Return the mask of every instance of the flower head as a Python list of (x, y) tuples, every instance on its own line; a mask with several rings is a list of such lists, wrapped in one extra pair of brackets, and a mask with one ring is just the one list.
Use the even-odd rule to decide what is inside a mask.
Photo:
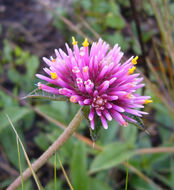
[[(121, 63), (121, 59), (124, 53), (120, 51), (120, 47), (116, 44), (110, 51), (108, 44), (100, 39), (97, 43), (92, 43), (90, 50), (89, 49), (89, 44), (87, 39), (83, 42), (83, 46), (79, 49), (77, 42), (73, 36), (73, 51), (66, 43), (67, 54), (60, 49), (55, 51), (56, 57), (55, 59), (51, 58), (52, 59), (43, 58), (48, 67), (43, 69), (49, 77), (43, 75), (37, 74), (37, 77), (55, 85), (55, 87), (51, 87), (44, 84), (39, 83), (39, 88), (50, 93), (67, 96), (72, 103), (78, 103), (82, 106), (90, 106), (89, 119), (91, 123), (91, 128), (94, 130), (96, 114), (100, 117), (103, 126), (106, 130), (108, 127), (107, 120), (115, 119), (120, 125), (124, 126), (128, 125), (127, 121), (136, 122), (134, 119), (130, 118), (130, 114), (141, 117), (142, 115), (147, 113), (134, 108), (144, 108), (143, 104), (151, 103), (150, 96), (141, 96), (136, 93), (136, 90), (145, 86), (141, 83), (144, 78), (139, 78), (139, 74), (134, 74), (136, 67), (134, 66), (137, 62), (138, 57), (132, 57), (123, 63)], [(126, 112), (129, 116), (125, 114)]]

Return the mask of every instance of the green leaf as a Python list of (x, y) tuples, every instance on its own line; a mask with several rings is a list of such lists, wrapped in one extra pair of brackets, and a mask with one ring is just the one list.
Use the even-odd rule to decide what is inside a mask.
[(90, 170), (89, 172), (91, 173), (110, 168), (118, 165), (124, 161), (129, 157), (133, 155), (134, 155), (135, 152), (133, 151), (131, 146), (129, 144), (123, 143), (112, 143), (114, 144), (107, 145), (104, 149), (94, 160), (91, 165)]
[[(19, 169), (19, 164), (17, 150), (16, 136), (14, 132), (12, 131), (10, 127), (3, 130), (3, 133), (0, 134), (0, 143), (1, 143), (6, 154), (8, 158), (8, 159), (15, 167)], [(22, 148), (20, 146), (21, 160), (21, 164), (22, 168), (25, 168), (27, 164), (24, 156)], [(21, 128), (16, 128), (16, 129), (23, 143), (24, 145), (25, 143), (23, 133)]]
[(39, 132), (39, 136), (38, 134), (34, 139), (34, 140), (37, 145), (38, 146), (44, 151), (49, 147), (50, 143), (48, 140), (47, 136), (46, 135), (46, 134), (41, 132), (40, 134)]
[(3, 106), (3, 108), (8, 107), (12, 106), (10, 107), (15, 106), (15, 108), (18, 104), (18, 102), (17, 102), (10, 96), (5, 93), (6, 92), (0, 91), (0, 105), (1, 109)]
[(160, 190), (158, 187), (153, 184), (149, 183), (147, 183), (144, 179), (139, 177), (131, 176), (131, 187), (132, 185), (133, 189), (138, 190)]
[(2, 33), (2, 29), (3, 31), (1, 23), (0, 26), (0, 36)]
[(90, 107), (88, 106), (83, 106), (82, 111), (83, 114), (85, 118), (89, 121), (88, 117), (90, 112)]
[(81, 0), (82, 1), (78, 1), (78, 3), (74, 3), (75, 6), (79, 6), (79, 4), (86, 10), (90, 10), (91, 6), (92, 6), (92, 2), (91, 1)]
[(16, 56), (18, 57), (21, 56), (22, 52), (22, 49), (18, 46), (16, 46), (14, 50), (15, 57)]
[(125, 27), (125, 23), (121, 16), (119, 15), (115, 15), (111, 13), (109, 13), (106, 17), (105, 22), (106, 26), (117, 29), (123, 29)]
[[(156, 172), (154, 172), (154, 177), (158, 179), (162, 182), (168, 186), (172, 188), (174, 187), (174, 181), (170, 180), (170, 175), (162, 175)], [(173, 171), (172, 172), (173, 174)]]
[[(17, 85), (21, 86), (25, 86), (25, 90), (27, 86), (28, 88), (28, 84), (26, 84), (25, 80), (24, 75), (21, 75), (18, 71), (13, 68), (12, 68), (8, 70), (8, 77), (11, 81)], [(25, 85), (24, 83), (25, 81)]]
[(88, 190), (88, 184), (87, 167), (87, 160), (86, 149), (85, 145), (81, 142), (78, 142), (78, 144), (76, 144), (73, 155), (72, 156), (71, 169), (72, 183), (75, 190)]
[(133, 115), (129, 113), (125, 113), (127, 112), (123, 113), (125, 115), (137, 121), (137, 123), (135, 123), (130, 121), (126, 121), (134, 125), (140, 129), (144, 131), (148, 134), (149, 134), (149, 133), (146, 128), (143, 122), (143, 121), (140, 117)]
[(173, 173), (174, 169), (174, 158), (172, 156), (171, 161), (171, 162), (170, 166), (171, 164), (170, 168), (171, 174), (171, 178), (170, 179), (174, 187), (174, 171)]
[[(26, 96), (24, 97), (23, 98), (23, 99), (30, 98), (37, 98), (50, 100), (59, 101), (68, 101), (69, 99), (68, 97), (60, 95), (53, 94), (46, 92), (43, 91), (37, 88), (37, 89), (34, 90)], [(52, 86), (51, 84), (47, 84), (48, 86)]]
[(99, 131), (100, 132), (102, 128), (102, 124), (100, 119), (99, 116), (97, 116), (96, 112), (95, 115), (95, 127), (93, 131), (90, 126), (90, 135), (93, 141), (95, 142), (97, 139), (99, 135)]
[(102, 128), (100, 135), (100, 139), (98, 140), (100, 140), (102, 145), (104, 145), (109, 144), (115, 140), (113, 139), (117, 139), (116, 138), (117, 131), (121, 128), (117, 125), (119, 124), (114, 120), (113, 120), (111, 121), (110, 121), (108, 125), (108, 129), (107, 130), (103, 129)]
[(129, 38), (123, 37), (123, 34), (119, 31), (117, 31), (112, 34), (109, 34), (109, 36), (106, 32), (103, 36), (104, 40), (105, 40), (110, 44), (113, 46), (114, 46), (117, 42), (120, 47), (121, 45), (122, 50), (125, 51), (129, 48), (130, 45), (128, 39)]
[[(99, 116), (95, 113), (95, 127), (93, 131), (90, 126), (89, 130), (90, 128), (90, 135), (93, 141), (96, 141), (98, 137), (100, 131), (102, 127), (102, 124)], [(88, 118), (90, 110), (90, 107), (88, 106), (84, 106), (82, 109), (82, 111), (85, 117), (90, 124), (90, 122)]]
[[(45, 188), (44, 186), (44, 190), (54, 190), (55, 189), (55, 185), (54, 180), (50, 180), (52, 181), (49, 181), (47, 185), (46, 186)], [(61, 188), (62, 184), (62, 180), (58, 179), (57, 180), (57, 184), (56, 189), (58, 190), (62, 190), (62, 186)], [(57, 161), (57, 163), (58, 163), (58, 162)]]
[[(9, 178), (11, 177), (7, 178), (1, 182), (0, 181), (0, 185), (1, 189), (5, 189), (13, 182), (13, 178)], [(24, 184), (25, 190), (29, 190), (32, 189), (32, 185), (31, 180), (28, 180), (24, 182)], [(20, 187), (16, 190), (22, 190), (22, 187)]]
[(36, 73), (37, 69), (39, 65), (39, 61), (38, 57), (34, 56), (31, 56), (27, 59), (26, 64), (27, 70), (27, 74), (28, 78), (33, 78), (35, 73)]
[(95, 178), (90, 177), (89, 180), (89, 185), (88, 190), (92, 190), (90, 189), (95, 190), (112, 190), (110, 187), (101, 180), (99, 180)]
[(7, 114), (8, 114), (12, 121), (14, 123), (21, 119), (27, 114), (31, 112), (31, 110), (27, 108), (15, 107), (9, 107), (5, 109), (0, 113), (0, 133), (1, 133), (3, 129), (7, 127), (9, 124), (9, 122), (6, 116), (4, 115)]
[(3, 55), (6, 61), (7, 61), (11, 62), (12, 60), (12, 49), (8, 41), (8, 40), (5, 39), (3, 42), (4, 44)]
[[(44, 104), (46, 105), (42, 105), (36, 106), (36, 108), (39, 112), (44, 113), (44, 115), (48, 116), (52, 118), (61, 122), (65, 123), (66, 119), (66, 114), (65, 116), (64, 111), (62, 114), (61, 109), (66, 107), (61, 106), (63, 107), (58, 106), (57, 109), (56, 109), (49, 104)], [(64, 101), (63, 103), (65, 103)]]
[(125, 141), (130, 144), (134, 145), (136, 142), (138, 129), (133, 125), (131, 124), (129, 124), (128, 127), (121, 127), (123, 137), (124, 141)]
[[(72, 137), (68, 139), (59, 151), (59, 152), (61, 156), (61, 160), (62, 164), (69, 164), (72, 159), (72, 156), (74, 152), (74, 141), (73, 137)], [(45, 140), (46, 140), (52, 143), (55, 142), (56, 139), (62, 134), (62, 130), (58, 128), (54, 129), (53, 129), (47, 134), (46, 135)], [(54, 167), (54, 157), (51, 157), (50, 161), (49, 159), (49, 163), (51, 163)], [(57, 168), (60, 168), (60, 164), (61, 163), (57, 162)], [(49, 126), (50, 128), (53, 126)]]

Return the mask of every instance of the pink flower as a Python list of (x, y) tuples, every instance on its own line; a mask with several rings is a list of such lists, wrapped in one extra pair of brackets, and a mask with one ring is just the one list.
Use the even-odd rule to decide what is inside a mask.
[(44, 62), (49, 66), (43, 69), (48, 76), (36, 74), (37, 77), (55, 85), (56, 87), (51, 87), (44, 84), (38, 83), (39, 88), (47, 92), (59, 95), (63, 95), (69, 97), (70, 101), (74, 103), (78, 103), (82, 106), (90, 106), (89, 119), (91, 123), (91, 128), (94, 129), (95, 125), (95, 118), (97, 114), (100, 118), (103, 126), (106, 130), (108, 127), (107, 120), (111, 121), (113, 117), (120, 125), (124, 126), (128, 125), (127, 121), (136, 122), (136, 121), (125, 114), (126, 113), (141, 117), (142, 115), (147, 113), (134, 108), (144, 108), (143, 104), (151, 103), (150, 96), (141, 96), (136, 93), (137, 89), (141, 88), (145, 85), (142, 84), (143, 78), (139, 78), (139, 74), (133, 74), (136, 67), (138, 57), (132, 57), (123, 63), (120, 62), (123, 55), (117, 43), (111, 50), (108, 44), (100, 39), (97, 43), (92, 43), (90, 50), (89, 49), (89, 44), (86, 38), (80, 50), (73, 36), (73, 51), (66, 43), (67, 54), (60, 49), (55, 51), (56, 57), (55, 59), (51, 58), (52, 59), (43, 58)]

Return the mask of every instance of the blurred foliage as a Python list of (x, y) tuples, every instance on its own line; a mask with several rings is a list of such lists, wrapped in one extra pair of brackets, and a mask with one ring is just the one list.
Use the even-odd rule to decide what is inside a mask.
[[(151, 136), (146, 134), (130, 124), (128, 128), (122, 128), (114, 121), (110, 122), (108, 130), (100, 129), (100, 136), (94, 144), (101, 146), (101, 150), (90, 147), (83, 142), (78, 140), (75, 136), (71, 137), (63, 146), (59, 151), (60, 157), (75, 190), (109, 190), (114, 189), (123, 190), (126, 177), (126, 167), (120, 163), (124, 163), (129, 156), (130, 158), (130, 164), (136, 168), (138, 175), (129, 168), (129, 180), (128, 189), (143, 190), (159, 190), (164, 189), (171, 190), (174, 186), (174, 162), (173, 157), (170, 153), (166, 153), (142, 155), (137, 155), (136, 150), (143, 148), (148, 148), (156, 146), (163, 147), (173, 147), (174, 143), (174, 135), (173, 122), (174, 118), (171, 111), (161, 99), (160, 95), (166, 98), (160, 90), (158, 93), (148, 84), (145, 93), (151, 95), (154, 102), (151, 106), (147, 106), (147, 110), (150, 114), (149, 120), (144, 118), (145, 127), (146, 125), (151, 132)], [(7, 113), (13, 122), (32, 161), (36, 156), (33, 152), (38, 151), (43, 152), (55, 141), (62, 131), (55, 123), (45, 120), (46, 116), (65, 125), (69, 123), (75, 114), (79, 107), (66, 102), (53, 101), (36, 99), (34, 100), (28, 99), (27, 101), (32, 107), (20, 103), (19, 100), (33, 90), (35, 83), (39, 81), (35, 76), (39, 69), (40, 58), (26, 50), (9, 39), (3, 39), (3, 48), (0, 52), (0, 85), (7, 89), (15, 96), (20, 98), (16, 99), (4, 90), (0, 89), (0, 143), (10, 165), (19, 171), (16, 142), (16, 138), (5, 115)], [(95, 32), (112, 45), (118, 43), (126, 53), (141, 55), (141, 51), (129, 1), (115, 0), (74, 0), (72, 4), (70, 13), (64, 8), (56, 7), (55, 13), (75, 22), (78, 26), (79, 30), (83, 29), (83, 32), (93, 39), (97, 38), (92, 31), (83, 26), (85, 20)], [(151, 46), (151, 39), (155, 36), (160, 41), (160, 30), (156, 27), (149, 28), (143, 20), (149, 18), (149, 22), (156, 22), (154, 11), (149, 1), (143, 0), (142, 3), (138, 3), (137, 8), (140, 15), (141, 12), (141, 25), (143, 36), (143, 41), (150, 50)], [(53, 12), (49, 12), (53, 19), (53, 25), (63, 34), (65, 41), (70, 41), (71, 37), (75, 33), (67, 31), (67, 26)], [(61, 168), (57, 160), (57, 189), (69, 189)], [(89, 127), (87, 122), (83, 120), (77, 132), (84, 136), (90, 137)], [(169, 15), (172, 19), (174, 15), (174, 3), (168, 0)], [(160, 44), (159, 51), (164, 62), (164, 66), (167, 71), (167, 65), (163, 52), (167, 51)], [(53, 177), (45, 184), (44, 189), (54, 189), (54, 184)], [(151, 70), (149, 79), (158, 87), (159, 83), (154, 74)], [(0, 183), (0, 188), (5, 188), (13, 180), (8, 178)], [(155, 0), (164, 17), (164, 8), (162, 0)], [(27, 166), (26, 162), (21, 149), (21, 163), (24, 170)], [(25, 184), (25, 190), (33, 189), (31, 181), (28, 180)], [(49, 159), (49, 168), (51, 171), (54, 166), (54, 158)], [(81, 35), (76, 35), (78, 41), (82, 41)], [(0, 33), (2, 36), (3, 28), (0, 24)], [(166, 72), (166, 76), (169, 81), (170, 73)], [(158, 65), (155, 65), (155, 69), (158, 69)], [(168, 86), (164, 84), (166, 90)], [(33, 145), (35, 150), (31, 150)], [(36, 153), (38, 158), (40, 153)], [(39, 116), (38, 112), (43, 114)]]

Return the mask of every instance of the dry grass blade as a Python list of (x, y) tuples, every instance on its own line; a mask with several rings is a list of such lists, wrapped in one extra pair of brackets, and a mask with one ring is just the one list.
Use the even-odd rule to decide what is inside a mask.
[(17, 138), (19, 141), (21, 146), (24, 153), (25, 158), (32, 173), (34, 179), (36, 183), (39, 190), (43, 190), (43, 189), (40, 183), (38, 178), (37, 177), (33, 169), (32, 168), (30, 161), (24, 147), (22, 142), (19, 136), (18, 135), (18, 134), (11, 120), (7, 114), (6, 115), (6, 116), (8, 119), (12, 128), (15, 133)]
[(65, 177), (68, 184), (71, 190), (74, 190), (69, 179), (63, 166), (59, 157), (58, 155), (58, 158), (60, 165)]
[(145, 155), (143, 154), (150, 154), (165, 153), (174, 153), (174, 147), (157, 147), (155, 148), (149, 148), (139, 149), (137, 150), (137, 154), (141, 155), (141, 154)]
[(174, 109), (174, 105), (173, 101), (168, 92), (165, 88), (165, 87), (162, 81), (153, 65), (147, 57), (146, 60), (146, 61), (148, 65), (151, 70), (157, 81), (159, 86), (160, 86), (160, 88), (162, 91), (165, 98), (170, 104)]
[(146, 61), (148, 65), (156, 79), (162, 90), (164, 91), (165, 88), (162, 81), (161, 80), (161, 79), (158, 74), (156, 70), (151, 62), (147, 57), (146, 60)]
[(174, 109), (171, 105), (161, 93), (157, 87), (153, 84), (151, 82), (148, 78), (144, 76), (145, 81), (148, 85), (149, 87), (156, 95), (161, 101), (163, 104), (164, 102), (164, 104), (168, 109), (173, 116), (174, 114)]
[(166, 74), (166, 70), (163, 64), (163, 62), (160, 54), (158, 49), (157, 48), (155, 41), (153, 39), (153, 45), (157, 58), (160, 68), (164, 82), (167, 87), (168, 91), (170, 91), (170, 88), (168, 80)]
[(174, 86), (173, 75), (173, 70), (171, 62), (168, 56), (165, 57), (167, 63), (169, 76), (170, 82), (171, 85), (174, 90)]
[(162, 19), (160, 12), (160, 10), (159, 10), (157, 5), (155, 1), (156, 0), (150, 0), (151, 5), (154, 13), (155, 15), (155, 17), (157, 21), (161, 34), (163, 40), (166, 41), (165, 29), (163, 24)]
[[(166, 36), (168, 45), (168, 50), (172, 60), (173, 64), (174, 64), (174, 45), (172, 37), (172, 32), (170, 24), (169, 15), (170, 10), (169, 12), (169, 6), (167, 0), (163, 0), (163, 5), (165, 14), (164, 15), (164, 24), (166, 32)], [(172, 22), (171, 25), (173, 24)], [(173, 20), (172, 21), (173, 23)]]
[(154, 0), (150, 0), (151, 5), (155, 15), (155, 17), (157, 21), (157, 23), (159, 27), (162, 39), (163, 47), (164, 47), (164, 51), (167, 56), (168, 52), (170, 56), (173, 64), (174, 64), (174, 49), (173, 42), (171, 36), (172, 36), (170, 31), (166, 29), (165, 24), (166, 23), (168, 22), (168, 17), (165, 17), (165, 19), (162, 18), (159, 8), (156, 1)]

